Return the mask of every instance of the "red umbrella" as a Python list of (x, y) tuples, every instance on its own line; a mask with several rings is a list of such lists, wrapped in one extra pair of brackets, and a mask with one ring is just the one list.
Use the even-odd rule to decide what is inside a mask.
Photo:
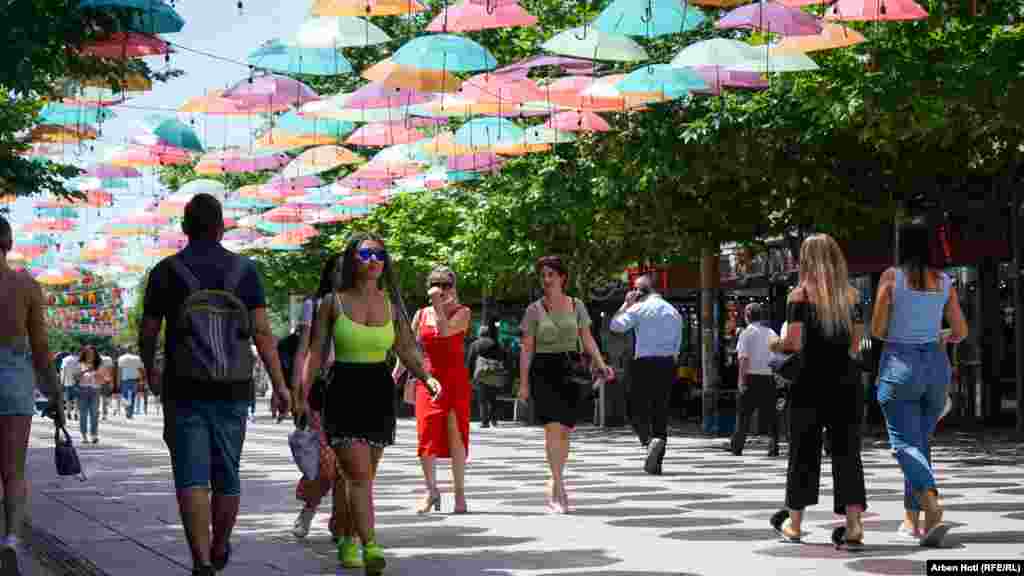
[(115, 32), (105, 39), (84, 45), (81, 49), (81, 53), (101, 58), (120, 59), (137, 58), (142, 57), (166, 54), (173, 52), (167, 43), (156, 36), (132, 32)]

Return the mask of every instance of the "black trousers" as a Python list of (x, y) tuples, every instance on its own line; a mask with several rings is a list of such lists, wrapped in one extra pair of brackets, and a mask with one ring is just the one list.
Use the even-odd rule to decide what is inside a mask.
[(474, 386), (479, 409), (480, 423), (496, 423), (498, 419), (497, 414), (497, 399), (499, 388), (482, 384)]
[(786, 495), (786, 507), (793, 510), (800, 510), (818, 503), (820, 487), (823, 436), (826, 429), (830, 437), (834, 512), (843, 515), (847, 505), (860, 505), (867, 509), (866, 492), (861, 452), (860, 418), (863, 412), (863, 393), (859, 385), (859, 379), (850, 375), (837, 382), (834, 376), (827, 381), (822, 380), (813, 384), (826, 389), (835, 385), (833, 394), (808, 402), (798, 388), (791, 391), (789, 411), (789, 446)]
[(758, 412), (760, 420), (769, 419), (771, 424), (770, 431), (771, 438), (770, 451), (777, 447), (779, 435), (779, 416), (776, 410), (776, 390), (774, 380), (771, 375), (748, 375), (746, 390), (737, 395), (737, 422), (731, 445), (733, 452), (741, 453), (744, 447), (754, 411)]
[(667, 440), (668, 417), (671, 392), (675, 374), (675, 362), (673, 357), (649, 357), (634, 359), (631, 364), (630, 401), (632, 425), (641, 443), (647, 445), (652, 438)]

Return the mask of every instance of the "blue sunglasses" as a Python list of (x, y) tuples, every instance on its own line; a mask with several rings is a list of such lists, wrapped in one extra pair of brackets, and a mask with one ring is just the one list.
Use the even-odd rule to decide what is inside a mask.
[(358, 250), (357, 253), (360, 259), (365, 262), (369, 262), (373, 259), (379, 262), (385, 262), (387, 255), (386, 250), (382, 249), (363, 248)]

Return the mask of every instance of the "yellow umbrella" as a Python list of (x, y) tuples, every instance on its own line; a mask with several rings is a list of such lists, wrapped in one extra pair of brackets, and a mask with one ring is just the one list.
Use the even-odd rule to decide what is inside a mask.
[(284, 150), (289, 149), (332, 144), (337, 144), (338, 138), (329, 135), (319, 134), (295, 134), (278, 128), (274, 128), (263, 134), (256, 142), (256, 147), (260, 149), (279, 149)]
[[(152, 89), (152, 82), (141, 74), (133, 73), (129, 73), (119, 79), (120, 89), (133, 92), (147, 91)], [(112, 83), (108, 78), (102, 77), (94, 77), (85, 79), (80, 82), (81, 86), (110, 89), (114, 89)]]
[(4, 195), (0, 195), (0, 205), (12, 204), (16, 201), (17, 197), (12, 194), (6, 194)]
[(423, 111), (432, 116), (462, 117), (477, 116), (492, 116), (504, 113), (510, 113), (518, 110), (517, 104), (507, 102), (503, 103), (493, 102), (485, 102), (463, 98), (458, 96), (442, 95), (442, 97), (414, 107), (416, 111)]
[(190, 98), (178, 109), (179, 112), (186, 113), (199, 113), (215, 115), (232, 116), (243, 116), (253, 114), (253, 109), (245, 107), (240, 101), (229, 99), (222, 96), (223, 91), (216, 91), (209, 95)]
[(375, 16), (394, 16), (427, 11), (425, 7), (417, 0), (316, 0), (311, 10), (311, 16), (356, 16), (360, 17)]
[(362, 76), (370, 81), (378, 82), (387, 87), (402, 88), (410, 89), (422, 92), (457, 92), (463, 82), (449, 71), (430, 69), (422, 69), (396, 64), (389, 59), (385, 59), (363, 71)]
[(516, 143), (500, 144), (492, 147), (490, 151), (498, 155), (513, 156), (521, 156), (532, 153), (536, 153), (549, 151), (551, 148), (551, 144), (531, 143), (524, 143), (520, 142)]
[(32, 140), (37, 142), (58, 143), (75, 143), (85, 140), (92, 140), (97, 138), (98, 134), (96, 130), (88, 126), (73, 126), (51, 125), (44, 124), (34, 127), (30, 134)]
[(769, 56), (785, 55), (841, 48), (855, 45), (865, 42), (865, 37), (855, 30), (835, 23), (825, 22), (822, 26), (822, 30), (818, 35), (802, 36), (786, 36), (777, 44), (769, 48)]

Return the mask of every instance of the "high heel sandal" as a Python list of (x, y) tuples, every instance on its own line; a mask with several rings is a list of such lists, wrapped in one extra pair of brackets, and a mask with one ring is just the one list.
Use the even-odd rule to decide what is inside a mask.
[(560, 493), (560, 496), (557, 503), (559, 510), (561, 514), (570, 514), (569, 501), (567, 492), (563, 486)]
[(425, 498), (421, 502), (416, 511), (420, 515), (425, 514), (431, 511), (439, 512), (441, 508), (441, 497), (439, 492), (432, 492)]
[[(468, 507), (466, 503), (464, 497), (461, 508), (457, 502), (453, 509), (453, 514), (458, 515), (463, 515), (469, 513)], [(455, 500), (458, 502), (458, 499)]]
[(791, 533), (786, 530), (786, 523), (790, 518), (790, 514), (788, 509), (782, 509), (773, 514), (770, 520), (770, 524), (783, 543), (802, 543), (802, 539), (803, 533)]

